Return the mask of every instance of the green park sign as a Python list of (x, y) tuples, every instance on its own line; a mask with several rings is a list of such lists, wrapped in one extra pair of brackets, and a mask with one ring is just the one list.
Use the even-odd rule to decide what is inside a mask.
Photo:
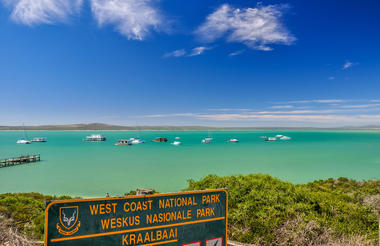
[(45, 246), (54, 246), (99, 245), (106, 246), (153, 245), (200, 246), (227, 246), (227, 237), (228, 192), (224, 189), (193, 191), (186, 192), (107, 198), (72, 200), (52, 201), (46, 206), (45, 231)]

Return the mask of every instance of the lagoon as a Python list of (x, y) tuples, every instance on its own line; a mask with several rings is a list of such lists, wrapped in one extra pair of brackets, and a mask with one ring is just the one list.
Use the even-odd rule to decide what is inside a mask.
[[(122, 195), (138, 187), (152, 188), (160, 192), (175, 192), (187, 187), (187, 179), (198, 179), (208, 174), (224, 175), (258, 173), (265, 173), (295, 183), (304, 183), (319, 179), (345, 177), (361, 180), (366, 179), (380, 179), (380, 131), (313, 131), (296, 130), (292, 131), (215, 131), (211, 133), (214, 140), (211, 144), (201, 144), (201, 140), (208, 135), (207, 131), (142, 131), (141, 133), (132, 131), (28, 131), (29, 138), (38, 137), (47, 137), (48, 143), (33, 143), (29, 145), (16, 144), (17, 140), (23, 136), (23, 131), (0, 131), (0, 159), (26, 154), (40, 153), (42, 162), (5, 168), (0, 168), (0, 193), (13, 192), (38, 192), (46, 194), (67, 195), (86, 197), (103, 197), (107, 191), (112, 196)], [(118, 139), (126, 139), (139, 136), (148, 142), (144, 144), (129, 146), (114, 146)], [(108, 137), (106, 142), (85, 142), (81, 139), (93, 133), (99, 133)], [(177, 136), (181, 137), (182, 145), (174, 146), (169, 143), (154, 143), (149, 141), (157, 137), (167, 137), (171, 143)], [(292, 137), (289, 141), (265, 142), (259, 136), (272, 136), (280, 134)], [(229, 138), (236, 138), (240, 140), (238, 144), (226, 143)]]

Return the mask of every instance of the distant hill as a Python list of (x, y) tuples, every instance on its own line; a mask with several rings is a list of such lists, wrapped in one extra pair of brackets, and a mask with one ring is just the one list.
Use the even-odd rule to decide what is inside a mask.
[(0, 126), (0, 130), (24, 130), (22, 129), (29, 130), (205, 130), (210, 129), (209, 127), (195, 126), (124, 126), (114, 125), (99, 123), (91, 123), (89, 124), (78, 124), (56, 125), (52, 125), (30, 126)]
[(175, 131), (192, 130), (253, 130), (309, 130), (317, 129), (330, 130), (380, 130), (380, 126), (363, 126), (359, 127), (349, 126), (333, 128), (326, 128), (304, 127), (217, 127), (195, 126), (127, 126), (113, 125), (101, 123), (90, 123), (88, 124), (77, 124), (55, 125), (26, 126), (0, 126), (0, 130), (32, 130), (97, 130), (160, 130), (171, 130)]

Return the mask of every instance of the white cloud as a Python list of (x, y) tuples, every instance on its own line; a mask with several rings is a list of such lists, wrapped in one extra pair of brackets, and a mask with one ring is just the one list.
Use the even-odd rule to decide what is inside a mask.
[(205, 51), (211, 49), (210, 47), (201, 46), (193, 48), (190, 54), (188, 55), (191, 56), (195, 56), (200, 55)]
[(210, 108), (206, 110), (211, 111), (216, 111), (229, 112), (233, 111), (242, 112), (246, 112), (250, 111), (250, 109), (244, 108)]
[(353, 116), (349, 115), (273, 115), (269, 114), (265, 115), (257, 115), (253, 114), (249, 115), (245, 114), (212, 114), (207, 115), (198, 115), (197, 117), (200, 119), (204, 119), (218, 121), (239, 121), (243, 120), (248, 121), (262, 121), (279, 122), (286, 123), (290, 122), (311, 123), (336, 124), (338, 124), (342, 126), (346, 124), (380, 124), (380, 115), (357, 115)]
[(349, 108), (353, 109), (368, 108), (379, 107), (380, 105), (380, 104), (363, 104), (359, 105), (345, 105), (340, 107), (345, 108)]
[(336, 78), (333, 76), (331, 76), (327, 79), (330, 80), (334, 80)]
[(171, 52), (166, 53), (162, 56), (165, 58), (170, 57), (180, 57), (187, 56), (189, 57), (201, 55), (204, 51), (212, 49), (211, 47), (201, 46), (193, 48), (189, 53), (184, 49), (181, 49), (175, 50)]
[(295, 107), (292, 105), (275, 105), (277, 106), (272, 106), (269, 108), (278, 109), (287, 109)]
[(185, 56), (186, 54), (186, 53), (185, 49), (177, 49), (179, 50), (175, 50), (171, 52), (169, 52), (163, 55), (165, 56), (162, 57), (178, 57)]
[(359, 63), (349, 62), (351, 61), (346, 61), (344, 65), (342, 66), (342, 70), (345, 70), (350, 68), (358, 64)]
[(341, 103), (345, 102), (345, 100), (337, 99), (322, 99), (318, 100), (313, 100), (313, 102), (318, 103)]
[(232, 7), (228, 4), (224, 4), (206, 18), (206, 21), (194, 32), (203, 42), (213, 42), (219, 38), (226, 37), (227, 42), (239, 42), (243, 43), (252, 49), (268, 51), (272, 49), (268, 44), (283, 44), (290, 45), (295, 41), (295, 37), (291, 34), (283, 24), (281, 20), (282, 13), (286, 6), (287, 5), (279, 5), (259, 6), (256, 8), (247, 8), (241, 9)]
[(159, 118), (176, 117), (193, 117), (197, 116), (197, 114), (191, 113), (176, 113), (174, 114), (160, 114), (146, 115), (143, 117), (150, 118)]
[(3, 0), (4, 4), (12, 9), (11, 18), (15, 21), (30, 26), (44, 23), (45, 24), (53, 24), (59, 22), (63, 22), (67, 21), (68, 17), (71, 15), (77, 14), (80, 10), (82, 4), (82, 0)]
[(100, 26), (103, 26), (109, 24), (115, 26), (116, 30), (129, 39), (142, 40), (151, 32), (151, 29), (160, 30), (163, 28), (163, 18), (156, 7), (154, 5), (155, 0), (91, 0), (91, 9)]
[(347, 100), (335, 99), (317, 99), (313, 100), (304, 100), (290, 101), (286, 103), (297, 103), (295, 104), (302, 103), (300, 104), (309, 103), (323, 103), (321, 104), (328, 103), (342, 103), (347, 102)]
[(253, 112), (256, 114), (314, 114), (321, 113), (325, 114), (332, 113), (337, 113), (346, 112), (350, 110), (336, 109), (323, 109), (319, 110), (317, 109), (313, 109), (311, 110), (300, 110), (282, 111), (265, 111)]
[(228, 55), (230, 56), (236, 56), (241, 54), (245, 52), (245, 50), (240, 50), (233, 52)]

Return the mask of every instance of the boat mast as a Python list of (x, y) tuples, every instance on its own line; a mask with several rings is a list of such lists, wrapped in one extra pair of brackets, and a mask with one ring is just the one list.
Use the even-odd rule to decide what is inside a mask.
[(24, 137), (26, 141), (28, 138), (25, 128), (25, 126), (23, 122), (23, 125)]
[(138, 138), (141, 138), (141, 130), (139, 126), (137, 120), (136, 122), (136, 127), (138, 131)]

